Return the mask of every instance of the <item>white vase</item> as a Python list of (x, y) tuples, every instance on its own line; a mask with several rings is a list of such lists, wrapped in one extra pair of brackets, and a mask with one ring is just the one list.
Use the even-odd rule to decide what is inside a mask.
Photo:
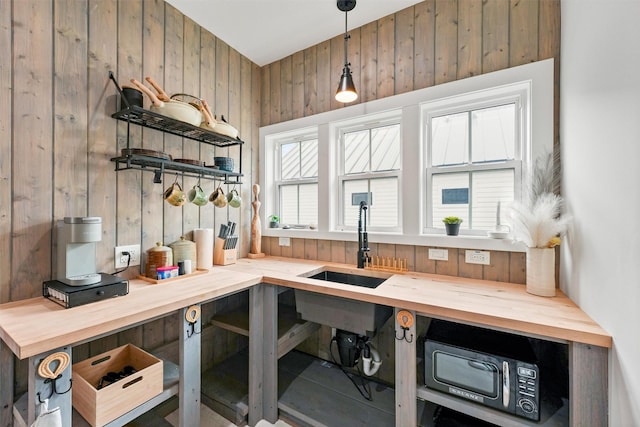
[(526, 259), (526, 291), (534, 295), (550, 297), (556, 295), (555, 270), (555, 249), (551, 248), (527, 248)]

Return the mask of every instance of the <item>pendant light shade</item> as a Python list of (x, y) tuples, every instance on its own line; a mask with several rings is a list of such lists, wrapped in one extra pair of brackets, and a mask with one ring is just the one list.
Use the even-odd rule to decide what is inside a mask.
[(345, 103), (349, 103), (355, 101), (358, 97), (353, 80), (349, 66), (345, 64), (337, 91), (335, 97), (338, 102)]
[(347, 30), (347, 12), (353, 9), (356, 4), (356, 0), (337, 0), (337, 6), (339, 10), (345, 12), (345, 24), (344, 47), (344, 66), (336, 94), (335, 98), (338, 102), (345, 103), (349, 103), (355, 101), (358, 97), (353, 80), (347, 55), (348, 41), (349, 37)]

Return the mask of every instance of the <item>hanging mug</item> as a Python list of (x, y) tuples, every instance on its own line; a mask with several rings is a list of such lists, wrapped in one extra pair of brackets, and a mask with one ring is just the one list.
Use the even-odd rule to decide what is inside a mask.
[(227, 202), (225, 195), (221, 187), (219, 185), (209, 197), (209, 201), (210, 201), (217, 207), (222, 208), (226, 206)]
[(230, 207), (239, 208), (241, 204), (241, 198), (238, 193), (238, 191), (234, 189), (227, 195), (227, 201)]
[(198, 206), (203, 206), (208, 203), (208, 199), (206, 195), (200, 185), (198, 184), (191, 189), (188, 194), (188, 201)]
[(176, 181), (169, 187), (165, 190), (164, 195), (164, 199), (170, 204), (174, 206), (181, 206), (185, 204), (187, 200), (187, 196), (182, 190), (180, 184)]

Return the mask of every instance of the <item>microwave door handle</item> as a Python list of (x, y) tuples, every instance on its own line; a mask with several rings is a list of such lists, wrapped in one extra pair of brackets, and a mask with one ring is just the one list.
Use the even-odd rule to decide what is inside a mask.
[(502, 383), (503, 391), (503, 405), (506, 409), (509, 407), (510, 395), (510, 379), (509, 364), (507, 361), (503, 361), (503, 385)]

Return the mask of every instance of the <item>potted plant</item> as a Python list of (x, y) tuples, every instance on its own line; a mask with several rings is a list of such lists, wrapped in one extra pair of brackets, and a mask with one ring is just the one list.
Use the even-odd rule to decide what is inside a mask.
[(271, 215), (269, 218), (269, 224), (270, 228), (278, 228), (279, 226), (280, 219), (279, 216), (275, 215)]
[(445, 225), (447, 235), (454, 236), (458, 235), (459, 231), (460, 225), (463, 221), (461, 218), (454, 216), (450, 216), (446, 217), (442, 220)]

